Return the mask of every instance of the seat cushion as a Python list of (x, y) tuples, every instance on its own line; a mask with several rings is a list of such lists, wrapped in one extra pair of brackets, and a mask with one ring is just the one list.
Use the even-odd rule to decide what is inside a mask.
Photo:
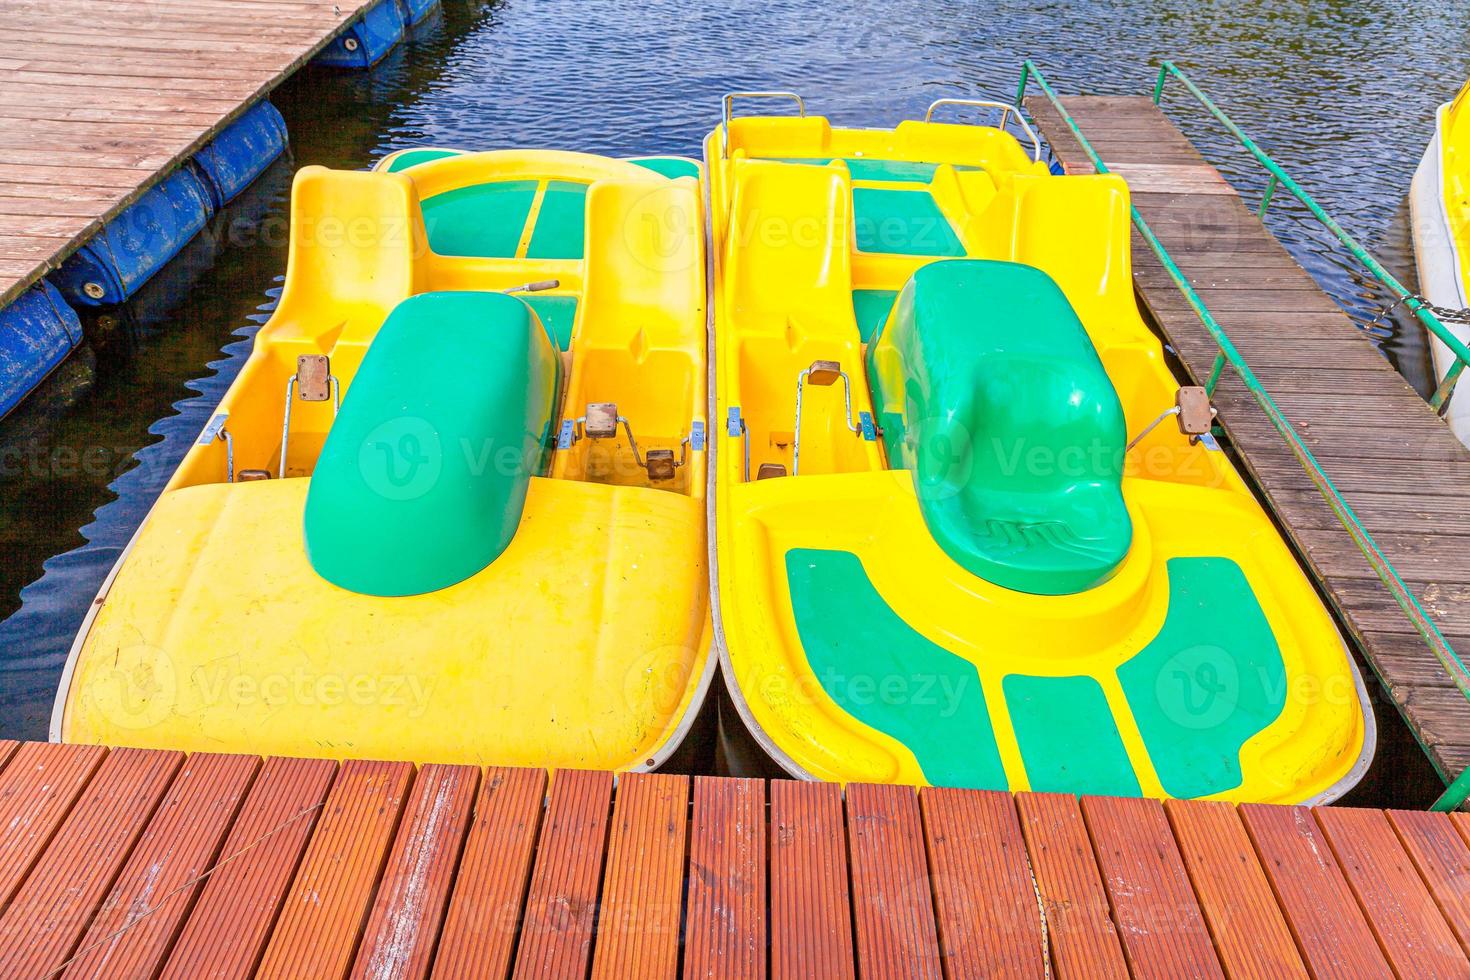
[(1083, 326), (1059, 287), (1042, 270), (1016, 263), (953, 259), (925, 265), (907, 283), (881, 332), (869, 347), (867, 368), (890, 465), (911, 470), (926, 524), (936, 540), (957, 563), (984, 579), (1017, 591), (1053, 595), (1082, 592), (1108, 579), (1129, 550), (1132, 533), (1120, 487), (1127, 432), (1120, 401)]

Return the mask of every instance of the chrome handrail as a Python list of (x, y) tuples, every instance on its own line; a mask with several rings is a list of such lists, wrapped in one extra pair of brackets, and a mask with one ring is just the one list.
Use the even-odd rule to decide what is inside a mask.
[(724, 135), (721, 146), (721, 158), (728, 157), (729, 129), (732, 118), (734, 100), (738, 98), (745, 99), (784, 99), (794, 101), (797, 105), (799, 117), (805, 118), (806, 114), (804, 101), (800, 95), (794, 92), (782, 90), (772, 90), (768, 91), (741, 91), (726, 93), (722, 100), (723, 107), (722, 120)]
[(1032, 153), (1033, 163), (1041, 160), (1041, 143), (1037, 134), (1027, 122), (1019, 107), (1001, 101), (964, 98), (942, 98), (931, 103), (924, 117), (924, 123), (930, 123), (936, 109), (947, 105), (997, 109), (1001, 110), (1001, 118), (998, 128), (1005, 131), (1007, 122), (1011, 114), (1015, 115), (1020, 125), (1032, 143)]

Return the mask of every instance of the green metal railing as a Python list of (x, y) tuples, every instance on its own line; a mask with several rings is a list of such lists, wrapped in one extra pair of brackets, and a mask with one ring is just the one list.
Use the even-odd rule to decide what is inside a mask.
[[(1218, 350), (1207, 386), (1212, 394), (1227, 364), (1235, 372), (1292, 452), (1392, 597), (1466, 698), (1470, 700), (1470, 671), (1401, 577), (1257, 377), (1143, 217), (1130, 202), (1131, 221), (1210, 334)], [(1232, 130), (1272, 171), (1276, 181), (1304, 201), (1370, 268), (1382, 268), (1269, 158), (1170, 63), (1165, 62)], [(1040, 69), (1030, 59), (1023, 63), (1016, 103), (1023, 103), (1029, 83), (1034, 80), (1099, 173), (1110, 172)], [(1470, 769), (1459, 774), (1432, 808), (1438, 810), (1456, 809), (1470, 794)], [(1434, 318), (1434, 323), (1457, 344), (1457, 369), (1470, 359), (1470, 352)], [(1384, 282), (1403, 288), (1384, 270)]]
[(1442, 412), (1470, 358), (1470, 348), (1442, 322), (1432, 306), (1420, 296), (1411, 292), (1344, 229), (1268, 154), (1246, 134), (1172, 61), (1165, 60), (1161, 63), (1153, 94), (1154, 104), (1161, 105), (1167, 81), (1172, 77), (1178, 79), (1186, 88), (1270, 174), (1257, 211), (1258, 216), (1264, 217), (1278, 188), (1284, 188), (1303, 204), (1317, 221), (1327, 228), (1361, 265), (1396, 298), (1395, 306), (1403, 305), (1437, 338), (1453, 353), (1455, 360), (1430, 399), (1430, 406)]

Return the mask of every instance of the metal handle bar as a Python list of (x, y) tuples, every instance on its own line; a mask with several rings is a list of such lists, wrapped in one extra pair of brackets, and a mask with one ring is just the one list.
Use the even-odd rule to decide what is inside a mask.
[(1013, 112), (1019, 124), (1030, 140), (1033, 148), (1032, 155), (1034, 162), (1041, 160), (1041, 144), (1038, 136), (1025, 119), (1020, 109), (1010, 104), (992, 100), (957, 98), (941, 98), (930, 105), (924, 117), (924, 122), (931, 122), (936, 109), (945, 106), (963, 106), (981, 108), (999, 109), (1002, 113), (998, 129), (1005, 130), (1008, 119)]
[(727, 93), (723, 96), (723, 123), (725, 136), (721, 149), (722, 159), (728, 156), (729, 128), (732, 118), (734, 99), (780, 99), (794, 101), (797, 105), (799, 116), (804, 118), (806, 114), (804, 102), (801, 96), (795, 92), (775, 90), (771, 91), (742, 91)]

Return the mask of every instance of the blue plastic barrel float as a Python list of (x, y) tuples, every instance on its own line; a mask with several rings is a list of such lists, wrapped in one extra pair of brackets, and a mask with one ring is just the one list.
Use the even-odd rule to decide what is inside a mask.
[(234, 199), (251, 183), (284, 151), (288, 140), (286, 124), (278, 110), (268, 101), (263, 100), (245, 112), (193, 158), (192, 165), (197, 168), (209, 192), (215, 209), (219, 209)]
[(55, 288), (42, 280), (0, 311), (0, 418), (8, 413), (54, 369), (82, 340), (82, 329), (78, 316)]
[(441, 0), (398, 0), (403, 18), (406, 24), (411, 27), (417, 25), (427, 17), (439, 4)]
[(399, 6), (400, 0), (379, 0), (362, 14), (351, 27), (322, 50), (314, 60), (315, 64), (329, 67), (366, 69), (375, 64), (402, 40), (406, 28), (404, 12)]
[(277, 110), (265, 100), (245, 112), (183, 166), (144, 193), (138, 200), (109, 222), (49, 277), (72, 305), (104, 306), (122, 303), (139, 289), (203, 229), (211, 216), (252, 182), (284, 149), (287, 139), (285, 123)]
[(94, 306), (115, 305), (127, 299), (203, 228), (215, 209), (208, 189), (193, 169), (186, 167), (173, 172), (109, 222), (51, 275), (51, 282), (75, 305)]

